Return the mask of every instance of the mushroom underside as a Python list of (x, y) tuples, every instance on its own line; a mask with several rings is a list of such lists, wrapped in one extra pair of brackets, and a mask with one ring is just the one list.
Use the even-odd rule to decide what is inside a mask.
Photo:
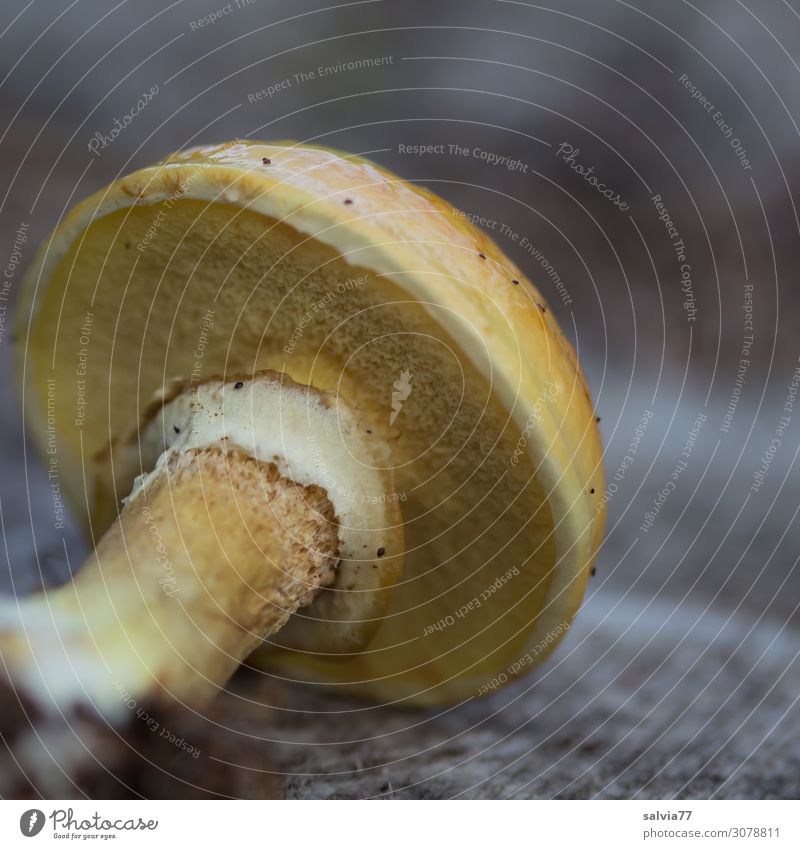
[[(330, 681), (369, 697), (445, 701), (464, 696), (546, 636), (551, 624), (570, 620), (583, 586), (583, 576), (561, 568), (549, 496), (538, 476), (539, 453), (528, 450), (536, 439), (520, 435), (519, 412), (501, 401), (496, 388), (506, 377), (493, 372), (490, 353), (498, 333), (509, 334), (506, 302), (483, 292), (468, 279), (419, 271), (480, 308), (483, 323), (466, 327), (474, 339), (468, 353), (446, 328), (460, 318), (448, 304), (412, 298), (400, 283), (415, 267), (394, 277), (363, 265), (357, 248), (347, 255), (277, 220), (251, 210), (184, 198), (166, 203), (144, 203), (98, 217), (64, 254), (40, 303), (33, 337), (60, 328), (56, 346), (69, 351), (87, 320), (91, 292), (91, 331), (80, 378), (70, 356), (56, 357), (54, 409), (65, 490), (79, 509), (85, 501), (80, 451), (98, 451), (137, 421), (137, 399), (150, 397), (173, 375), (200, 382), (215, 374), (253, 374), (265, 369), (285, 373), (300, 383), (353, 399), (382, 442), (390, 446), (394, 483), (368, 495), (402, 512), (406, 551), (403, 578), (396, 583), (369, 651), (344, 662), (310, 652), (320, 641), (289, 654), (272, 651), (270, 659), (291, 676)], [(86, 520), (98, 531), (114, 520), (113, 505), (128, 492), (137, 471), (108, 456), (93, 468), (89, 483), (93, 499)], [(33, 339), (31, 375), (40, 374), (44, 393), (53, 341)], [(477, 600), (491, 598), (481, 613), (460, 618), (432, 638), (429, 629)], [(74, 399), (88, 391), (104, 411), (76, 422)], [(557, 405), (520, 387), (516, 403), (525, 413), (536, 402), (546, 416)], [(543, 351), (541, 368), (564, 357), (555, 339), (553, 352)], [(558, 400), (584, 390), (576, 385), (558, 385)], [(142, 352), (133, 369), (125, 351)], [(281, 634), (297, 636), (295, 622), (296, 616)], [(146, 234), (155, 218), (160, 224), (153, 239)]]

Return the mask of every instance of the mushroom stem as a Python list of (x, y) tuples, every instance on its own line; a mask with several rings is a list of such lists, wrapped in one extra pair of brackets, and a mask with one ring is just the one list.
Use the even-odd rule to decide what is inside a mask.
[(56, 591), (5, 605), (0, 620), (0, 652), (11, 687), (38, 710), (65, 712), (84, 706), (113, 722), (124, 722), (134, 704), (202, 706), (225, 684), (242, 660), (263, 640), (280, 629), (295, 610), (309, 603), (320, 589), (333, 581), (339, 541), (332, 504), (319, 486), (301, 486), (282, 476), (274, 464), (262, 461), (222, 442), (167, 454), (130, 499), (73, 581)]
[[(149, 728), (153, 710), (179, 728), (182, 714), (205, 706), (253, 649), (273, 634), (279, 647), (323, 654), (356, 652), (372, 637), (401, 571), (404, 546), (400, 507), (382, 497), (393, 488), (392, 468), (386, 466), (386, 443), (358, 410), (334, 394), (295, 383), (285, 375), (265, 371), (229, 380), (210, 379), (198, 385), (175, 380), (156, 395), (131, 433), (109, 446), (116, 475), (130, 481), (144, 467), (123, 507), (89, 559), (69, 584), (53, 592), (0, 605), (0, 737), (12, 750), (4, 755), (0, 746), (0, 795), (9, 791), (6, 772), (59, 798), (72, 791), (53, 774), (52, 763), (67, 767), (61, 778), (96, 769), (89, 754), (101, 748), (112, 771), (125, 761), (140, 727)], [(94, 492), (111, 507), (107, 486)]]

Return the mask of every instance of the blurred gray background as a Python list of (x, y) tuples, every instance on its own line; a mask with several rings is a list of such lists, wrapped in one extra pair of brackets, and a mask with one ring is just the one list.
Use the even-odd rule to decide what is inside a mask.
[[(117, 176), (188, 145), (238, 138), (309, 140), (369, 155), (406, 178), (429, 186), (466, 211), (498, 222), (491, 234), (539, 286), (579, 351), (602, 421), (610, 492), (607, 539), (581, 615), (549, 666), (498, 695), (440, 714), (365, 707), (303, 688), (263, 684), (269, 709), (243, 714), (230, 699), (227, 760), (247, 741), (248, 759), (222, 792), (232, 795), (345, 796), (797, 796), (800, 792), (798, 611), (800, 405), (784, 410), (800, 353), (798, 178), (800, 174), (800, 4), (793, 0), (683, 2), (562, 0), (539, 4), (510, 0), (370, 0), (328, 6), (316, 0), (200, 1), (5, 0), (0, 9), (1, 166), (0, 253), (12, 304), (34, 248), (69, 206)], [(7, 318), (0, 342), (0, 520), (0, 589), (20, 593), (65, 577), (86, 550), (76, 530), (57, 531), (45, 475), (25, 445), (14, 392)], [(688, 462), (649, 528), (645, 519), (680, 459), (697, 416), (702, 419)], [(563, 160), (570, 148), (629, 208), (614, 206)], [(659, 196), (683, 241), (691, 279), (684, 289), (674, 245), (652, 197)], [(155, 85), (158, 93), (105, 147), (91, 152), (89, 141), (110, 132)], [(640, 419), (653, 412), (632, 464), (617, 475)], [(513, 171), (471, 154), (477, 149), (520, 161)], [(446, 153), (414, 156), (401, 146), (443, 143)], [(752, 332), (745, 324), (746, 285), (752, 284)], [(760, 487), (751, 488), (768, 450), (771, 458)], [(733, 396), (738, 399), (728, 428), (724, 416)], [(450, 155), (449, 144), (468, 148), (469, 156)], [(161, 793), (157, 783), (138, 788), (143, 795)], [(346, 65), (379, 58), (368, 70)], [(770, 449), (784, 414), (779, 446)]]

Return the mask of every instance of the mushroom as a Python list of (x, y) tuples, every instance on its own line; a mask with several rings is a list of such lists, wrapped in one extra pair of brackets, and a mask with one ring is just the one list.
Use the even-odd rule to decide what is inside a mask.
[(604, 515), (601, 449), (593, 405), (574, 353), (537, 290), (493, 242), (444, 201), (361, 158), (316, 146), (238, 142), (183, 151), (120, 180), (73, 208), (43, 247), (28, 272), (16, 328), (17, 363), (26, 422), (63, 494), (97, 548), (65, 587), (1, 607), (0, 649), (11, 685), (40, 705), (90, 704), (113, 723), (126, 713), (126, 698), (202, 706), (244, 661), (296, 679), (329, 683), (364, 697), (425, 705), (452, 703), (506, 683), (544, 658), (568, 628), (580, 602), (601, 539)]

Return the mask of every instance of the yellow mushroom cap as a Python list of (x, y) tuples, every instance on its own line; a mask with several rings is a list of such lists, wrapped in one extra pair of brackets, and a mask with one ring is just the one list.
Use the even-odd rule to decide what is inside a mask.
[(129, 470), (116, 469), (106, 447), (137, 422), (148, 399), (177, 374), (190, 381), (270, 369), (322, 390), (335, 392), (359, 409), (391, 447), (396, 502), (404, 517), (406, 566), (373, 642), (351, 660), (329, 660), (322, 649), (273, 653), (269, 660), (295, 677), (332, 682), (368, 697), (435, 703), (468, 697), (495, 680), (510, 679), (544, 657), (563, 634), (579, 605), (603, 530), (601, 447), (591, 400), (573, 351), (537, 290), (487, 236), (439, 198), (358, 157), (306, 145), (236, 142), (184, 151), (117, 181), (73, 208), (41, 250), (26, 279), (26, 298), (17, 326), (17, 349), (27, 424), (46, 451), (49, 413), (57, 440), (62, 485), (75, 511), (97, 533), (107, 528), (134, 479)]

